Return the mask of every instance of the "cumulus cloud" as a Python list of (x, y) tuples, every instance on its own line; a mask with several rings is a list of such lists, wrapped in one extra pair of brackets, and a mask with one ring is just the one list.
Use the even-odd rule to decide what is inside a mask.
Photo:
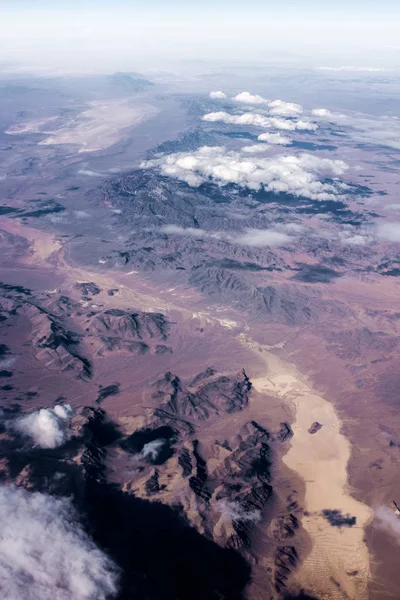
[(287, 116), (296, 116), (302, 114), (303, 110), (302, 106), (298, 104), (294, 103), (286, 102), (278, 99), (269, 103), (270, 114), (274, 115)]
[(286, 136), (283, 135), (279, 133), (272, 133), (266, 132), (259, 135), (258, 138), (259, 141), (266, 142), (270, 144), (277, 145), (290, 145), (292, 142), (292, 140)]
[(43, 448), (55, 448), (62, 445), (69, 438), (69, 425), (73, 410), (70, 405), (58, 405), (51, 409), (42, 409), (26, 415), (16, 420), (13, 425), (16, 430), (32, 438), (35, 444)]
[(247, 91), (245, 91), (240, 93), (233, 97), (233, 100), (243, 104), (251, 104), (256, 105), (268, 103), (268, 100), (267, 100), (261, 96), (256, 94), (252, 94)]
[(332, 112), (327, 109), (323, 108), (316, 108), (311, 111), (313, 116), (320, 117), (332, 117), (334, 116)]
[(215, 99), (223, 99), (227, 98), (227, 96), (224, 92), (220, 91), (211, 91), (210, 94), (210, 98)]
[(269, 149), (269, 148), (268, 144), (264, 144), (260, 143), (262, 144), (258, 144), (246, 146), (242, 147), (242, 151), (248, 153), (252, 154), (257, 153), (262, 153)]
[(215, 112), (207, 113), (202, 118), (202, 120), (212, 122), (223, 122), (228, 124), (243, 125), (247, 125), (269, 129), (270, 128), (292, 131), (298, 130), (309, 131), (314, 131), (318, 128), (317, 124), (308, 121), (300, 120), (296, 121), (287, 119), (266, 116), (258, 113), (248, 112), (241, 115), (232, 115), (223, 111), (217, 111)]
[(0, 583), (1, 597), (8, 600), (109, 600), (117, 595), (117, 570), (114, 564), (94, 543), (86, 534), (79, 523), (71, 502), (66, 499), (58, 499), (42, 493), (31, 493), (21, 488), (0, 486)]
[(384, 241), (393, 242), (400, 242), (400, 222), (393, 222), (391, 223), (385, 223), (378, 225), (376, 230), (378, 238)]
[(215, 504), (217, 511), (221, 513), (222, 517), (226, 520), (235, 521), (249, 521), (254, 523), (258, 523), (261, 519), (261, 511), (256, 509), (248, 511), (242, 506), (237, 502), (222, 500)]
[(375, 523), (383, 529), (394, 536), (400, 545), (400, 518), (394, 511), (389, 508), (385, 506), (381, 506), (375, 510)]
[(303, 112), (302, 106), (298, 104), (288, 102), (278, 99), (271, 101), (257, 94), (252, 94), (248, 91), (244, 91), (233, 97), (233, 100), (242, 104), (259, 105), (267, 105), (270, 110), (270, 115), (291, 116), (297, 116)]
[(272, 157), (244, 156), (237, 152), (229, 151), (224, 147), (212, 147), (204, 146), (193, 152), (184, 152), (172, 154), (142, 163), (141, 168), (159, 167), (163, 175), (173, 177), (186, 182), (190, 186), (197, 187), (211, 179), (221, 185), (232, 183), (255, 190), (265, 189), (277, 193), (288, 193), (298, 196), (302, 196), (318, 200), (334, 199), (345, 191), (346, 185), (332, 178), (328, 183), (323, 180), (327, 177), (335, 177), (344, 173), (349, 166), (343, 161), (320, 158), (309, 154), (291, 155), (281, 155)]

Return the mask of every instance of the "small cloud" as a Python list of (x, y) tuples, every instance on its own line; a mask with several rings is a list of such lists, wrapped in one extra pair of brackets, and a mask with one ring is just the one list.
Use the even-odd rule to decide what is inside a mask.
[(35, 444), (43, 448), (55, 448), (60, 446), (69, 438), (69, 425), (73, 411), (72, 406), (68, 405), (58, 405), (51, 409), (42, 409), (26, 415), (16, 420), (13, 424), (13, 428), (23, 434), (32, 438)]
[(366, 244), (371, 241), (371, 238), (367, 236), (361, 234), (349, 235), (343, 235), (342, 232), (339, 234), (340, 240), (341, 238), (342, 243), (351, 245), (356, 246), (362, 246)]
[(95, 544), (83, 529), (71, 501), (63, 498), (55, 498), (46, 494), (29, 492), (21, 488), (0, 486), (0, 562), (2, 598), (10, 600), (110, 600), (116, 596), (118, 591), (118, 582), (117, 567)]
[(304, 108), (300, 105), (295, 103), (286, 102), (278, 99), (269, 103), (270, 113), (271, 115), (288, 116), (296, 116), (302, 114)]
[(332, 112), (327, 109), (323, 108), (316, 108), (311, 111), (313, 116), (320, 117), (332, 117), (334, 116)]
[(277, 145), (290, 145), (292, 142), (292, 140), (286, 136), (283, 135), (279, 133), (270, 133), (266, 132), (259, 135), (258, 138), (259, 141), (266, 142), (270, 144)]
[(261, 520), (261, 511), (255, 509), (251, 510), (247, 510), (238, 502), (229, 501), (225, 500), (221, 500), (216, 503), (216, 509), (222, 516), (225, 520), (234, 521), (246, 521), (250, 522), (257, 523)]
[(262, 153), (268, 150), (269, 148), (268, 144), (264, 144), (260, 143), (262, 144), (257, 144), (243, 147), (241, 151), (252, 154), (258, 153)]
[(397, 243), (395, 242), (400, 242), (400, 222), (394, 222), (392, 223), (384, 223), (377, 226), (376, 232), (378, 238), (384, 241), (392, 242)]
[(140, 458), (149, 459), (152, 461), (156, 461), (162, 449), (167, 442), (165, 439), (157, 439), (152, 441), (151, 441), (144, 445), (142, 450), (140, 454)]
[(227, 96), (224, 92), (220, 91), (211, 91), (209, 95), (210, 95), (210, 98), (215, 99), (226, 99), (227, 97)]
[(203, 230), (198, 228), (194, 228), (188, 227), (187, 228), (178, 226), (173, 224), (167, 224), (169, 225), (161, 226), (160, 231), (168, 234), (179, 235), (183, 235), (195, 237), (199, 237), (206, 236), (208, 233)]
[(90, 214), (88, 212), (80, 210), (75, 210), (74, 213), (77, 219), (83, 219), (90, 218)]
[(249, 229), (244, 233), (239, 235), (234, 238), (237, 244), (253, 247), (277, 247), (292, 242), (294, 239), (285, 233), (270, 229)]
[(267, 100), (261, 96), (256, 94), (252, 94), (248, 91), (244, 91), (236, 95), (233, 99), (234, 100), (240, 103), (245, 104), (251, 104), (256, 105), (268, 103), (268, 100)]
[(80, 169), (79, 171), (78, 169), (78, 174), (87, 176), (92, 177), (103, 177), (103, 175), (101, 173), (86, 169)]
[(375, 524), (389, 533), (395, 538), (398, 544), (400, 544), (400, 518), (394, 511), (389, 508), (385, 506), (381, 506), (375, 510)]

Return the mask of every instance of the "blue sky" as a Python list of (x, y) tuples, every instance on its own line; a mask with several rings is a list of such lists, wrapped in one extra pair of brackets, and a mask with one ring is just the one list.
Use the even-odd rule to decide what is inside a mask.
[(230, 61), (261, 61), (268, 57), (293, 55), (297, 59), (346, 63), (360, 61), (394, 65), (399, 54), (398, 27), (400, 12), (400, 2), (391, 0), (228, 0), (5, 0), (0, 1), (0, 38), (2, 45), (2, 59), (18, 62), (30, 62), (97, 69), (127, 68), (132, 64), (170, 60), (195, 59)]

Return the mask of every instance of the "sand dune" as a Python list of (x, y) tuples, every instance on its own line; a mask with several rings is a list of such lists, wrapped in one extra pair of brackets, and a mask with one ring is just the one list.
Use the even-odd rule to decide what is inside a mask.
[[(281, 397), (293, 408), (295, 418), (291, 448), (284, 458), (284, 463), (305, 481), (304, 515), (301, 523), (312, 540), (312, 549), (296, 575), (298, 583), (322, 600), (350, 599), (361, 600), (367, 597), (367, 585), (370, 572), (368, 551), (364, 538), (364, 527), (372, 517), (372, 511), (365, 505), (352, 498), (348, 485), (347, 467), (351, 450), (349, 441), (341, 433), (341, 422), (332, 404), (316, 393), (294, 365), (286, 363), (264, 349), (263, 355), (266, 365), (267, 376), (252, 380), (256, 390)], [(356, 517), (354, 526), (333, 526), (321, 513), (326, 509), (340, 511), (342, 515)], [(311, 435), (308, 430), (315, 421), (323, 426), (315, 433)]]

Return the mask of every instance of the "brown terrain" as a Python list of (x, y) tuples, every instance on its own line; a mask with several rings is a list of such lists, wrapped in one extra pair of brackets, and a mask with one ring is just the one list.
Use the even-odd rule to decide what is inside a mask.
[[(180, 504), (191, 525), (222, 546), (239, 549), (254, 567), (249, 598), (265, 598), (302, 588), (320, 598), (381, 598), (380, 587), (387, 576), (393, 584), (392, 596), (386, 582), (386, 597), (396, 597), (395, 553), (389, 552), (393, 541), (372, 524), (374, 507), (388, 505), (400, 494), (395, 485), (400, 443), (395, 436), (399, 417), (393, 400), (397, 392), (396, 367), (398, 356), (394, 302), (397, 286), (351, 280), (318, 286), (319, 298), (330, 310), (341, 311), (342, 318), (332, 326), (330, 318), (298, 324), (252, 322), (252, 318), (232, 308), (207, 305), (197, 291), (189, 286), (173, 291), (160, 288), (138, 274), (114, 273), (80, 267), (69, 260), (63, 240), (3, 217), (1, 225), (8, 252), (17, 249), (13, 263), (2, 267), (2, 292), (4, 365), (10, 356), (16, 359), (8, 378), (4, 369), (2, 393), (9, 405), (29, 398), (29, 408), (50, 405), (61, 398), (79, 410), (84, 405), (101, 406), (126, 437), (123, 445), (110, 447), (106, 463), (112, 480), (137, 497), (172, 505)], [(144, 445), (157, 441), (155, 446), (143, 454)], [(271, 285), (285, 285), (268, 277)], [(33, 291), (23, 288), (31, 280)], [(385, 565), (377, 557), (385, 555)]]
[[(336, 125), (316, 133), (295, 132), (297, 148), (349, 161), (349, 175), (344, 184), (333, 174), (316, 174), (338, 195), (333, 198), (216, 183), (210, 178), (197, 186), (141, 161), (206, 145), (221, 148), (230, 139), (236, 151), (243, 139), (254, 142), (260, 131), (242, 132), (198, 117), (219, 107), (207, 97), (164, 95), (164, 87), (150, 95), (150, 83), (139, 79), (140, 102), (134, 103), (125, 88), (102, 102), (104, 82), (95, 80), (92, 95), (78, 105), (56, 96), (69, 120), (48, 110), (10, 111), (1, 133), (4, 178), (0, 173), (0, 326), (0, 473), (3, 484), (73, 499), (94, 542), (111, 556), (122, 572), (118, 600), (293, 600), (397, 600), (400, 581), (398, 558), (400, 523), (400, 438), (399, 255), (396, 240), (378, 233), (378, 224), (391, 225), (390, 206), (396, 196), (396, 156), (386, 149), (382, 160), (371, 167), (371, 151), (346, 139), (338, 153)], [(49, 419), (58, 417), (57, 441), (44, 437)], [(106, 85), (127, 85), (125, 74), (119, 74)], [(38, 416), (43, 420), (34, 437), (29, 423)], [(254, 243), (260, 233), (274, 236)], [(368, 165), (372, 174), (364, 173), (359, 164)]]

